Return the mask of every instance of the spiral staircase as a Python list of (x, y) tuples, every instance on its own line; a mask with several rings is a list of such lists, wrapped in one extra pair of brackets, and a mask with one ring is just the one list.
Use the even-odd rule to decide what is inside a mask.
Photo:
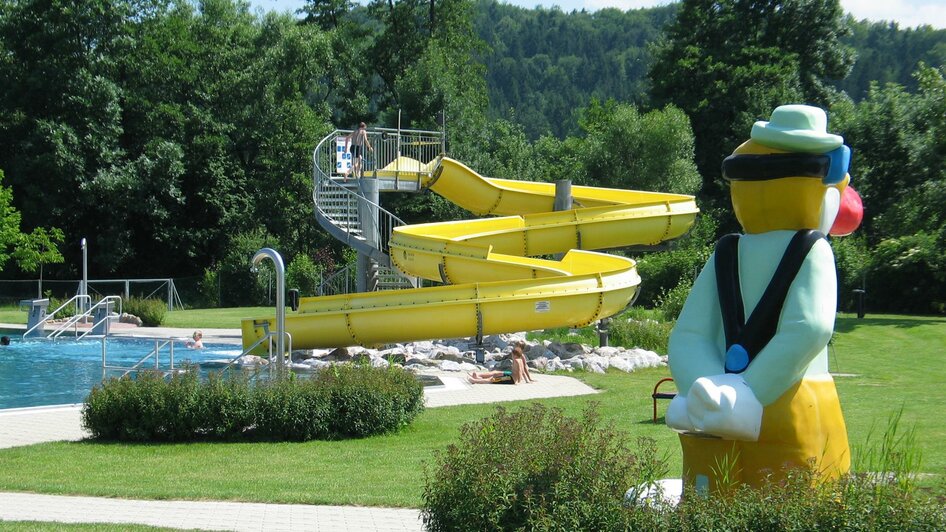
[(358, 176), (347, 172), (350, 166), (350, 154), (345, 145), (345, 140), (351, 130), (336, 130), (322, 139), (313, 152), (313, 198), (317, 222), (335, 238), (358, 252), (358, 263), (346, 267), (325, 278), (319, 287), (319, 295), (403, 289), (417, 286), (417, 279), (406, 276), (393, 267), (388, 252), (388, 243), (394, 228), (403, 225), (403, 221), (380, 205), (380, 192), (420, 192), (429, 179), (433, 163), (444, 150), (444, 138), (441, 132), (379, 128), (368, 131), (368, 142), (374, 149), (368, 152)]

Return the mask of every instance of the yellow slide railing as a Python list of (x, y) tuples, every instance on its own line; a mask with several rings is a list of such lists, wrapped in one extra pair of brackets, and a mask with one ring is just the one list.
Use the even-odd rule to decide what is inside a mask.
[[(634, 300), (640, 281), (633, 259), (584, 250), (655, 244), (685, 234), (698, 212), (693, 196), (576, 186), (572, 187), (574, 209), (554, 212), (555, 185), (548, 183), (485, 178), (456, 160), (441, 157), (426, 187), (475, 214), (501, 216), (474, 220), (413, 225), (396, 228), (389, 244), (392, 262), (406, 274), (449, 283), (443, 286), (386, 292), (360, 293), (302, 299), (298, 312), (286, 315), (286, 326), (296, 348), (337, 347), (492, 334), (566, 326), (583, 326), (619, 312)], [(272, 318), (242, 320), (244, 345), (250, 345), (274, 326)], [(535, 258), (565, 252), (561, 260)]]

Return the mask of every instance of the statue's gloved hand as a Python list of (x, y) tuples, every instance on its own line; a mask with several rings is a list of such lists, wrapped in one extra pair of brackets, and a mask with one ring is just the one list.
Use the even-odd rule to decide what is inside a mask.
[(671, 401), (669, 405), (665, 416), (666, 424), (671, 428), (680, 432), (695, 432), (696, 428), (691, 421), (688, 414), (686, 397), (678, 393)]
[[(760, 433), (763, 407), (741, 376), (734, 374), (723, 374), (698, 378), (690, 388), (686, 400), (686, 413), (696, 432), (702, 432), (726, 439), (749, 441), (757, 441)], [(668, 411), (668, 425), (670, 415)]]

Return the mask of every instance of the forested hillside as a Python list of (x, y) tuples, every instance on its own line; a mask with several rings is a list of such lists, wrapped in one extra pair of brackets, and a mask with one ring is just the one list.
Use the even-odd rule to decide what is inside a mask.
[(649, 46), (660, 37), (661, 29), (673, 15), (675, 6), (625, 11), (604, 9), (591, 13), (582, 11), (566, 13), (556, 8), (525, 9), (491, 0), (477, 0), (475, 21), (476, 31), (490, 48), (483, 58), (487, 73), (491, 116), (506, 118), (521, 124), (532, 139), (546, 133), (561, 137), (578, 132), (577, 110), (594, 98), (639, 103), (646, 97), (646, 76), (650, 63)]
[[(652, 47), (660, 37), (667, 22), (673, 19), (679, 5), (625, 11), (605, 9), (590, 13), (583, 11), (564, 12), (556, 8), (525, 9), (493, 0), (476, 0), (475, 30), (489, 47), (482, 59), (487, 68), (490, 115), (521, 124), (531, 139), (547, 133), (561, 138), (579, 131), (576, 110), (593, 98), (639, 103), (646, 102), (649, 89), (646, 78), (652, 62)], [(894, 23), (874, 23), (848, 18), (844, 20), (851, 33), (841, 37), (840, 42), (852, 48), (855, 60), (850, 73), (844, 79), (827, 81), (858, 102), (866, 96), (872, 82), (883, 85), (891, 81), (915, 91), (918, 82), (913, 75), (921, 61), (930, 66), (946, 65), (946, 31), (928, 27), (900, 29)]]

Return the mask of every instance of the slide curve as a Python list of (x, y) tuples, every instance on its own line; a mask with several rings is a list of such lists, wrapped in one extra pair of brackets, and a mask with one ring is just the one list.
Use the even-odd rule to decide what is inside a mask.
[[(635, 299), (640, 282), (633, 259), (591, 251), (657, 243), (681, 236), (690, 228), (698, 212), (693, 196), (578, 186), (572, 186), (573, 209), (554, 212), (555, 184), (486, 178), (456, 160), (442, 156), (425, 187), (477, 215), (494, 217), (471, 220), (412, 225), (395, 228), (389, 244), (392, 263), (406, 274), (446, 283), (436, 287), (303, 298), (297, 312), (285, 316), (294, 349), (367, 345), (514, 332), (566, 326), (579, 327), (620, 312)], [(242, 320), (244, 346), (249, 346), (264, 335), (264, 326), (275, 331), (274, 318)], [(564, 253), (560, 261), (543, 257)]]

